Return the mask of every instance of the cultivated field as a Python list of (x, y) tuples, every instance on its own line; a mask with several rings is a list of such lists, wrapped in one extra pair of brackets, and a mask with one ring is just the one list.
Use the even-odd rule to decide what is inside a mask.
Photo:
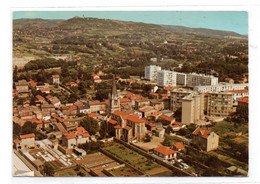
[[(104, 149), (115, 155), (121, 159), (127, 162), (136, 168), (148, 175), (155, 175), (164, 172), (168, 175), (166, 176), (172, 175), (171, 171), (165, 167), (154, 162), (155, 161), (150, 160), (136, 152), (120, 144), (116, 143), (114, 143), (114, 144)], [(170, 172), (165, 172), (168, 171)]]

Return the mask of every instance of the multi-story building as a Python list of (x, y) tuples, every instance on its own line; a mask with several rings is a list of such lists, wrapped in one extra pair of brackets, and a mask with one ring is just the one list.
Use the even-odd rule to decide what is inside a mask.
[(219, 136), (215, 133), (209, 130), (201, 128), (198, 128), (193, 132), (192, 137), (192, 142), (193, 144), (198, 146), (199, 147), (203, 150), (208, 152), (209, 151), (216, 149), (217, 149), (219, 141)]
[(211, 91), (217, 91), (215, 92), (221, 91), (236, 90), (240, 90), (244, 89), (248, 87), (248, 83), (242, 84), (233, 84), (225, 83), (221, 83), (216, 85), (200, 86), (195, 86), (193, 87), (194, 91), (197, 91), (203, 93)]
[(153, 81), (157, 79), (157, 72), (161, 70), (161, 67), (159, 66), (153, 65), (149, 65), (151, 66), (146, 66), (145, 69), (145, 79)]
[(182, 98), (182, 123), (187, 125), (190, 124), (195, 124), (197, 123), (204, 118), (204, 94), (200, 93), (192, 93)]
[(172, 91), (171, 90), (170, 103), (170, 109), (174, 112), (179, 109), (181, 109), (182, 103), (181, 99), (182, 101), (182, 97), (183, 98), (188, 95), (192, 93), (193, 92), (183, 89), (176, 89)]
[(20, 93), (28, 93), (29, 92), (28, 83), (26, 80), (19, 80), (19, 81), (15, 83), (16, 90)]
[(234, 105), (237, 105), (238, 101), (241, 97), (248, 97), (249, 96), (249, 92), (248, 89), (244, 89), (242, 90), (230, 90), (227, 92), (233, 93), (233, 101)]
[(177, 72), (177, 85), (182, 85), (186, 86), (187, 74), (183, 73), (181, 73)]
[(249, 101), (249, 97), (241, 97), (238, 101), (237, 111), (242, 111), (248, 113), (248, 107)]
[(176, 72), (168, 70), (162, 70), (158, 72), (157, 73), (157, 85), (161, 87), (168, 86), (172, 86), (170, 87), (176, 86), (177, 82)]
[(53, 84), (57, 83), (58, 85), (60, 83), (60, 79), (59, 75), (53, 75), (52, 74)]
[(232, 111), (233, 113), (233, 94), (229, 92), (208, 92), (206, 99), (207, 101), (206, 113), (208, 116), (212, 116), (223, 117), (228, 116)]
[(200, 74), (194, 73), (189, 73), (188, 75), (187, 73), (186, 85), (189, 86), (202, 86), (213, 85), (217, 85), (218, 83), (218, 78), (211, 75)]

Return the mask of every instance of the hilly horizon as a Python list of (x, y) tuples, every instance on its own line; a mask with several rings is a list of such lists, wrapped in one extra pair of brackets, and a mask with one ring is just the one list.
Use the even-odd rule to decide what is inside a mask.
[[(69, 57), (73, 60), (77, 60), (80, 65), (87, 68), (91, 71), (101, 70), (105, 72), (117, 74), (127, 77), (130, 75), (143, 75), (143, 70), (146, 65), (153, 64), (166, 68), (175, 70), (178, 64), (186, 64), (180, 71), (185, 72), (195, 72), (219, 75), (221, 80), (228, 76), (235, 79), (248, 71), (248, 37), (229, 31), (223, 31), (200, 28), (190, 28), (179, 26), (169, 26), (129, 21), (123, 21), (107, 19), (86, 18), (75, 17), (67, 20), (33, 19), (17, 19), (13, 21), (13, 55), (19, 62), (19, 58), (28, 57), (36, 59), (40, 59), (64, 55)], [(230, 70), (233, 74), (230, 76)]]
[(68, 19), (52, 19), (32, 18), (27, 18), (15, 19), (12, 21), (17, 22), (25, 22), (29, 23), (34, 21), (37, 20), (41, 21), (42, 23), (47, 22), (51, 25), (53, 24), (51, 23), (60, 23), (65, 21), (69, 21), (75, 19), (96, 19), (97, 21), (102, 20), (108, 20), (112, 21), (125, 22), (141, 24), (153, 25), (157, 25), (163, 28), (163, 29), (175, 32), (186, 33), (192, 33), (204, 36), (215, 37), (223, 37), (228, 36), (237, 37), (241, 37), (245, 38), (249, 36), (246, 34), (240, 34), (236, 32), (232, 31), (215, 29), (207, 28), (203, 27), (197, 28), (184, 26), (178, 25), (172, 25), (156, 24), (140, 22), (129, 21), (125, 21), (113, 19), (104, 19), (89, 17), (83, 18), (76, 16), (75, 17)]

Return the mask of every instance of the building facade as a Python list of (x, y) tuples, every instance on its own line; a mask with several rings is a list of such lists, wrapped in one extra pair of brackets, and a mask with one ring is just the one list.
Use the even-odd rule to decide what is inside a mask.
[(222, 83), (217, 85), (211, 86), (212, 85), (204, 86), (195, 86), (193, 87), (194, 91), (197, 91), (203, 93), (211, 91), (217, 91), (215, 92), (221, 91), (236, 90), (240, 90), (244, 89), (248, 87), (248, 83), (242, 84), (232, 84), (226, 83)]
[(192, 137), (192, 142), (195, 146), (196, 145), (203, 150), (208, 152), (209, 151), (214, 150), (218, 148), (219, 140), (219, 136), (215, 133), (209, 130), (201, 128), (198, 128), (193, 132)]
[(177, 85), (182, 85), (186, 86), (187, 76), (187, 74), (183, 73), (176, 72), (178, 73), (176, 73), (177, 77)]
[(145, 79), (153, 81), (157, 79), (157, 72), (161, 70), (161, 67), (159, 66), (153, 65), (149, 65), (151, 66), (146, 66), (145, 69)]
[(229, 92), (208, 92), (207, 97), (207, 103), (206, 114), (209, 116), (224, 117), (228, 116), (232, 111), (233, 113), (233, 94)]
[(182, 98), (182, 123), (187, 125), (191, 124), (195, 124), (197, 123), (204, 118), (204, 94), (200, 93), (191, 93), (191, 94)]
[(172, 87), (176, 86), (177, 82), (177, 73), (173, 71), (167, 70), (162, 70), (157, 73), (157, 85), (161, 87), (167, 86), (171, 86)]
[(187, 90), (181, 89), (176, 89), (170, 92), (171, 93), (170, 100), (170, 110), (172, 110), (174, 112), (179, 109), (181, 109), (182, 105), (182, 101), (181, 101), (183, 97), (184, 99), (184, 97), (189, 95), (193, 92)]
[(218, 78), (211, 75), (200, 74), (194, 73), (189, 73), (188, 75), (187, 73), (187, 78), (186, 85), (189, 86), (198, 86), (217, 85), (218, 83)]

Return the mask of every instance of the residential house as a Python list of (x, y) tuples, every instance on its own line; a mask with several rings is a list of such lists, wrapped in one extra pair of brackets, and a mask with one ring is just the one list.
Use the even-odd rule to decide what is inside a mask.
[(172, 159), (177, 157), (177, 151), (175, 151), (171, 149), (164, 146), (158, 146), (158, 147), (154, 149), (154, 154), (161, 158), (161, 159), (166, 160)]
[(14, 140), (14, 142), (16, 149), (23, 149), (30, 148), (35, 146), (35, 134), (33, 133), (29, 134), (27, 134), (21, 135), (19, 139), (18, 138)]
[(71, 149), (75, 148), (76, 147), (80, 144), (83, 144), (89, 141), (89, 137), (90, 137), (89, 133), (82, 127), (77, 127), (77, 129), (76, 131), (72, 131), (68, 133), (65, 133), (63, 136), (62, 143), (66, 148)]
[(53, 82), (52, 80), (53, 84), (57, 83), (58, 85), (60, 82), (60, 76), (58, 75), (52, 75), (52, 78)]
[(218, 148), (219, 138), (219, 136), (215, 133), (207, 129), (202, 128), (198, 128), (193, 132), (192, 137), (192, 142), (195, 146), (196, 145), (203, 150), (208, 152), (209, 151), (214, 150)]

